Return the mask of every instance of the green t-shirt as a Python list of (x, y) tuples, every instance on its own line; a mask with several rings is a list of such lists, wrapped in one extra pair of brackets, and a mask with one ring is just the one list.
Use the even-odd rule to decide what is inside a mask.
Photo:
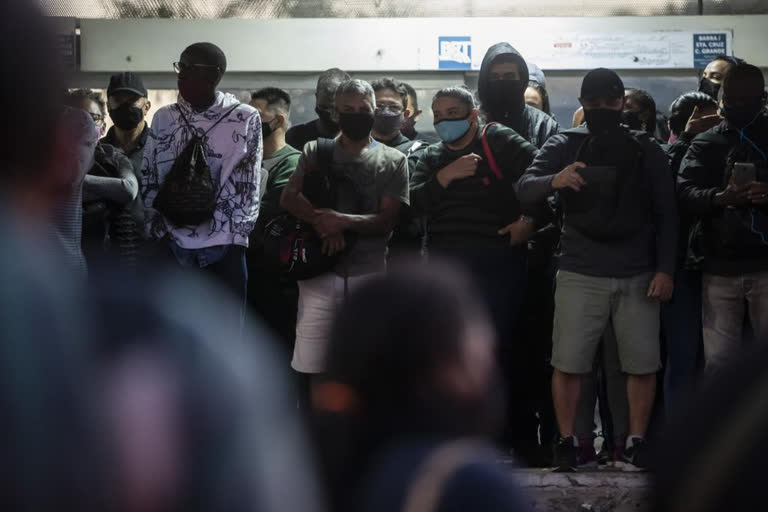
[(264, 225), (282, 212), (280, 205), (280, 200), (283, 189), (285, 188), (297, 166), (301, 152), (289, 145), (286, 145), (268, 158), (262, 159), (262, 167), (268, 171), (268, 175), (265, 192), (261, 202), (259, 217), (260, 221), (259, 224)]
[[(348, 197), (343, 199), (343, 204), (336, 209), (342, 213), (365, 215), (376, 214), (379, 210), (380, 200), (385, 196), (399, 201), (405, 205), (409, 205), (409, 175), (407, 159), (401, 152), (380, 143), (370, 146), (361, 154), (353, 154), (346, 152), (337, 142), (334, 151), (332, 172), (345, 175), (351, 180), (357, 193), (355, 198)], [(385, 259), (387, 244), (392, 233), (384, 233), (359, 235), (350, 249), (345, 253), (335, 271), (341, 275), (357, 276), (385, 270)], [(312, 169), (317, 163), (317, 141), (311, 141), (306, 146), (295, 171), (299, 176), (303, 176), (307, 168)]]

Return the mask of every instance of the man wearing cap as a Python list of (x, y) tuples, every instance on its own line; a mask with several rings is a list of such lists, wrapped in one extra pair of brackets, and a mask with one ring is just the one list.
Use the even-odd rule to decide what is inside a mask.
[[(140, 181), (141, 194), (145, 208), (145, 232), (152, 242), (148, 259), (177, 265), (187, 269), (196, 269), (213, 277), (235, 294), (243, 308), (233, 312), (232, 321), (243, 323), (247, 284), (246, 250), (259, 210), (259, 187), (263, 147), (260, 115), (255, 108), (239, 102), (235, 96), (217, 90), (227, 68), (227, 60), (222, 50), (214, 44), (203, 42), (188, 46), (173, 65), (178, 75), (178, 102), (159, 109), (153, 118), (152, 133), (145, 150)], [(192, 160), (186, 151), (196, 140), (202, 145), (215, 197), (211, 213), (198, 223), (199, 216), (175, 216), (162, 206), (192, 200), (176, 179), (183, 172), (189, 172)], [(180, 163), (180, 174), (170, 174), (178, 158)], [(162, 190), (169, 203), (154, 201)], [(170, 178), (172, 186), (162, 188)], [(194, 224), (189, 224), (186, 219), (195, 220)], [(189, 173), (192, 179), (198, 175)]]
[(134, 170), (138, 176), (140, 172), (144, 148), (151, 131), (145, 120), (146, 116), (151, 108), (147, 90), (139, 76), (130, 72), (123, 72), (112, 76), (107, 90), (108, 106), (108, 111), (114, 125), (108, 132), (102, 141), (122, 150), (132, 162)]
[(554, 136), (544, 145), (535, 161), (520, 180), (518, 194), (522, 204), (541, 203), (556, 190), (564, 206), (555, 302), (552, 364), (554, 368), (552, 389), (560, 435), (555, 451), (556, 465), (560, 470), (574, 470), (578, 463), (574, 425), (583, 375), (591, 371), (599, 340), (609, 322), (614, 326), (622, 369), (626, 373), (630, 420), (629, 435), (623, 456), (627, 470), (647, 468), (647, 450), (644, 440), (655, 395), (656, 373), (660, 367), (659, 326), (660, 304), (672, 296), (678, 224), (673, 181), (669, 179), (669, 166), (663, 150), (646, 134), (627, 130), (620, 123), (624, 102), (624, 85), (616, 73), (606, 69), (596, 69), (587, 74), (582, 85), (580, 101), (584, 109), (586, 125)]

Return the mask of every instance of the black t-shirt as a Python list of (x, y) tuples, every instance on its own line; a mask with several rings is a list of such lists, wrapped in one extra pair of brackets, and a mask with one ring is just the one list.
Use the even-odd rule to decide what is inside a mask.
[(319, 119), (315, 119), (315, 120), (302, 124), (291, 127), (286, 133), (286, 143), (302, 152), (307, 142), (316, 140), (323, 135), (320, 132), (318, 124), (319, 124)]

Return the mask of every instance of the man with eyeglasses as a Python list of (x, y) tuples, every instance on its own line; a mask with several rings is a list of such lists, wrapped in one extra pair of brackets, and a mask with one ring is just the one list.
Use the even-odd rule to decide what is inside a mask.
[[(184, 50), (174, 67), (178, 75), (179, 96), (177, 103), (161, 108), (153, 117), (152, 132), (146, 148), (142, 167), (141, 192), (145, 208), (145, 232), (152, 242), (147, 259), (151, 262), (172, 262), (182, 267), (203, 269), (235, 293), (243, 307), (231, 319), (242, 325), (247, 285), (246, 250), (259, 210), (259, 192), (262, 146), (261, 120), (257, 110), (248, 105), (239, 103), (235, 96), (216, 90), (227, 68), (225, 53), (212, 43), (195, 43)], [(196, 136), (201, 140), (215, 195), (215, 205), (211, 217), (196, 225), (179, 225), (179, 218), (174, 222), (156, 209), (155, 200), (175, 163)], [(176, 193), (172, 187), (165, 197), (171, 197)]]
[[(408, 160), (409, 169), (414, 169), (428, 143), (417, 138), (411, 140), (402, 133), (402, 127), (412, 114), (408, 108), (408, 92), (404, 84), (390, 77), (385, 77), (371, 83), (376, 99), (376, 107), (372, 132), (372, 137), (379, 142), (395, 149), (404, 154)], [(392, 262), (398, 258), (412, 256), (422, 250), (422, 239), (424, 234), (423, 221), (414, 217), (409, 207), (401, 207), (399, 223), (394, 230), (392, 238), (389, 243), (388, 261)]]
[(315, 111), (319, 118), (306, 123), (294, 126), (286, 132), (286, 142), (293, 147), (301, 151), (308, 142), (317, 140), (319, 138), (335, 138), (340, 132), (339, 124), (333, 119), (334, 105), (334, 97), (337, 87), (343, 82), (350, 79), (349, 75), (341, 69), (332, 68), (323, 72), (318, 78), (315, 95), (316, 101)]

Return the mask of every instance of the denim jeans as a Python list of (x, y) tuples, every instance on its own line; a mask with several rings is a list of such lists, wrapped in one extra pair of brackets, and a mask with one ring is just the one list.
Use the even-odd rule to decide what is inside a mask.
[(768, 343), (768, 271), (729, 276), (704, 274), (702, 280), (702, 313), (705, 366), (708, 373), (716, 370), (726, 364), (730, 358), (738, 353), (743, 341), (744, 318), (747, 313), (757, 343), (764, 344)]

